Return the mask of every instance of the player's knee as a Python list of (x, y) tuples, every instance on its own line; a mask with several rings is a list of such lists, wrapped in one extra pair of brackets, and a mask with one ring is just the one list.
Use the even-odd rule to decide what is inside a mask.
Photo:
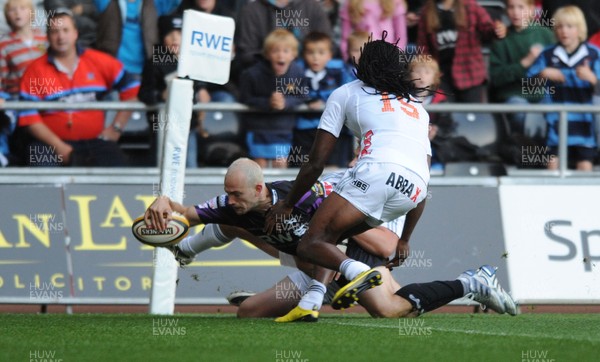
[(237, 317), (240, 318), (258, 318), (262, 317), (260, 308), (249, 298), (242, 302), (238, 308), (237, 313)]

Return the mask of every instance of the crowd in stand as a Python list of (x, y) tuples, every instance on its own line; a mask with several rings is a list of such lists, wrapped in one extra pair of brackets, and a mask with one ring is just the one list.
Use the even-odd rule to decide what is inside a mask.
[[(241, 133), (238, 156), (247, 155), (264, 167), (299, 167), (307, 158), (319, 121), (319, 112), (334, 89), (355, 79), (354, 64), (360, 60), (360, 48), (371, 34), (378, 39), (384, 33), (403, 50), (417, 86), (430, 88), (426, 94), (415, 94), (415, 101), (431, 104), (443, 102), (524, 104), (535, 103), (566, 104), (591, 104), (600, 99), (600, 5), (594, 0), (506, 0), (501, 8), (487, 7), (484, 0), (93, 0), (4, 0), (5, 31), (0, 37), (0, 108), (5, 101), (93, 102), (102, 100), (141, 101), (149, 105), (165, 102), (168, 81), (176, 77), (183, 13), (187, 8), (236, 19), (231, 79), (224, 86), (194, 81), (194, 102), (240, 102), (257, 110), (253, 113), (238, 114)], [(100, 111), (46, 110), (31, 109), (23, 111), (0, 110), (0, 166), (134, 166), (118, 143), (133, 113), (125, 110), (109, 116)], [(590, 171), (598, 160), (597, 115), (588, 113), (568, 113), (568, 149), (570, 167)], [(477, 153), (466, 155), (465, 139), (456, 134), (451, 114), (431, 113), (430, 135), (433, 151), (433, 167), (443, 169), (445, 162), (477, 159)], [(189, 139), (187, 167), (214, 165), (206, 151), (212, 136), (205, 126), (208, 112), (193, 112)], [(545, 117), (547, 129), (539, 167), (557, 169), (558, 113), (547, 113)], [(507, 140), (522, 148), (531, 144), (525, 129), (525, 113), (506, 113)], [(330, 166), (345, 167), (353, 157), (357, 142), (347, 129), (340, 136)], [(149, 134), (146, 166), (156, 165), (157, 131), (163, 121), (155, 112), (146, 112)], [(306, 107), (315, 113), (293, 113), (296, 107)], [(218, 163), (229, 162), (224, 152)]]

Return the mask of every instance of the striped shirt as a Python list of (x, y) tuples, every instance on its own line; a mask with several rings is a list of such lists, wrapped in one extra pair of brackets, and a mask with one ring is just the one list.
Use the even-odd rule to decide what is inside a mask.
[[(544, 79), (540, 79), (538, 86), (546, 88), (544, 102), (554, 104), (592, 104), (592, 96), (594, 92), (594, 88), (590, 82), (580, 79), (577, 75), (576, 67), (587, 64), (599, 80), (600, 78), (600, 49), (588, 43), (583, 42), (571, 55), (559, 44), (553, 45), (545, 49), (530, 68), (527, 73), (528, 77), (536, 77), (547, 67), (559, 69), (565, 77), (565, 83), (557, 83)], [(568, 113), (568, 146), (596, 147), (596, 143), (594, 126), (595, 120), (594, 115), (590, 113)], [(554, 112), (546, 113), (546, 119), (549, 127), (547, 138), (547, 146), (558, 146), (558, 126), (559, 114)]]
[(28, 65), (34, 60), (46, 53), (47, 41), (46, 35), (40, 32), (35, 32), (31, 42), (25, 42), (13, 32), (0, 40), (0, 97), (7, 99), (12, 98), (16, 99), (19, 95), (20, 79)]

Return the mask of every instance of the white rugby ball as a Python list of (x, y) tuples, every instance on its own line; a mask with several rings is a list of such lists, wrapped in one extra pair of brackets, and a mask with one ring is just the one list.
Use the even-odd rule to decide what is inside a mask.
[(136, 239), (142, 243), (152, 246), (169, 246), (177, 243), (187, 235), (189, 230), (189, 222), (185, 217), (177, 213), (173, 213), (171, 219), (167, 224), (166, 230), (162, 231), (147, 227), (143, 215), (135, 219), (132, 225), (132, 232)]

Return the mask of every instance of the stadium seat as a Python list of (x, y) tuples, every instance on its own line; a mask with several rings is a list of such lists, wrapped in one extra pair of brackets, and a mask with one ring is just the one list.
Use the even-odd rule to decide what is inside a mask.
[(136, 166), (147, 167), (152, 166), (153, 157), (148, 158), (148, 152), (150, 152), (150, 137), (151, 131), (146, 116), (146, 112), (134, 112), (128, 122), (119, 141), (119, 144), (124, 153), (128, 156), (130, 166)]
[(499, 159), (498, 153), (500, 145), (505, 137), (505, 131), (502, 123), (496, 120), (496, 116), (490, 113), (453, 112), (451, 116), (453, 123), (453, 132), (452, 136), (457, 137), (464, 137), (473, 145), (478, 147), (478, 155), (480, 160), (495, 161)]
[(510, 26), (510, 20), (507, 15), (506, 10), (505, 2), (501, 0), (477, 0), (477, 3), (485, 9), (493, 20), (501, 20), (505, 25)]
[(204, 128), (211, 136), (221, 139), (229, 139), (233, 137), (240, 137), (240, 126), (238, 117), (235, 112), (225, 111), (211, 111), (205, 113)]
[(527, 112), (526, 115), (524, 125), (524, 135), (537, 145), (544, 145), (545, 143), (547, 127), (547, 123), (543, 114), (541, 113), (535, 113)]
[(507, 174), (506, 170), (502, 163), (496, 162), (450, 162), (445, 165), (444, 176), (503, 176)]
[(203, 166), (226, 167), (234, 160), (245, 155), (247, 151), (240, 145), (243, 145), (242, 129), (240, 123), (240, 118), (235, 112), (221, 111), (206, 112), (203, 126), (209, 136), (199, 141), (199, 164)]

